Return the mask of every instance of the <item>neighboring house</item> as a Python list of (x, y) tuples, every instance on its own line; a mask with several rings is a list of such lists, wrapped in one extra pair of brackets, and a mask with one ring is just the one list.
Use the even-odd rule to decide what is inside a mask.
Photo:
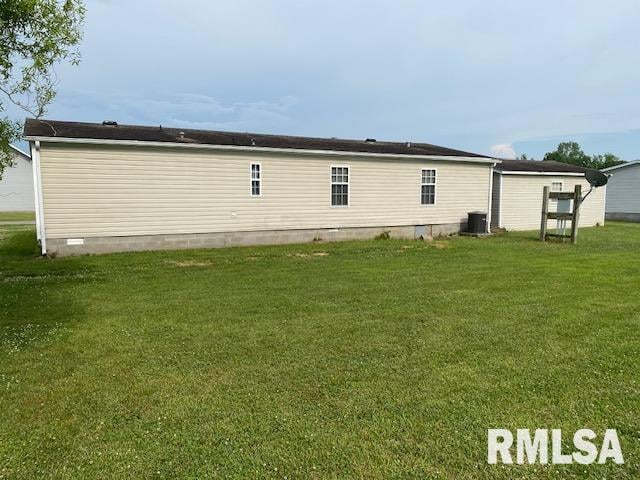
[(610, 176), (607, 186), (606, 207), (606, 218), (613, 220), (625, 220), (629, 221), (640, 222), (640, 160), (638, 160), (603, 169), (602, 171)]
[(13, 211), (34, 211), (34, 189), (31, 159), (28, 154), (15, 147), (11, 146), (13, 154), (14, 165), (4, 170), (0, 184), (0, 212)]
[[(499, 227), (508, 230), (532, 230), (540, 228), (543, 191), (544, 186), (549, 186), (552, 191), (573, 192), (576, 184), (581, 184), (583, 196), (589, 191), (590, 186), (585, 177), (586, 168), (552, 161), (514, 160), (503, 160), (494, 170), (492, 211), (491, 220), (492, 227)], [(604, 224), (605, 196), (606, 186), (594, 190), (583, 203), (580, 210), (579, 227), (585, 227)], [(554, 212), (558, 207), (557, 202), (552, 200), (550, 208)], [(550, 221), (549, 227), (555, 227), (556, 220)]]
[(111, 121), (98, 124), (36, 120), (27, 120), (24, 133), (32, 148), (38, 193), (38, 233), (44, 253), (67, 254), (176, 248), (189, 248), (367, 238), (389, 231), (393, 237), (418, 238), (458, 232), (466, 222), (468, 212), (479, 210), (490, 212), (492, 172), (497, 160), (479, 155), (426, 144), (327, 139), (118, 125)]

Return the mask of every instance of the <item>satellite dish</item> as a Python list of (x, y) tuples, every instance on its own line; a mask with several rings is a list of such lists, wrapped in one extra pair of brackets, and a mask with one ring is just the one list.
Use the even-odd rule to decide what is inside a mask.
[(608, 181), (608, 177), (600, 171), (594, 170), (590, 170), (585, 173), (585, 177), (587, 181), (588, 181), (592, 188), (597, 188), (606, 185)]

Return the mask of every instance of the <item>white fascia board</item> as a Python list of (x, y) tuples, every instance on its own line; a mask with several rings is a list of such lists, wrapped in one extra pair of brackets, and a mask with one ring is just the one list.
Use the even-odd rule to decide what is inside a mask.
[(501, 171), (497, 170), (497, 174), (498, 173), (502, 175), (521, 175), (544, 176), (567, 176), (584, 177), (585, 175), (584, 173), (574, 172), (541, 172), (519, 171)]
[(386, 158), (399, 158), (411, 160), (422, 160), (475, 163), (494, 165), (501, 161), (487, 157), (480, 157), (424, 155), (388, 154), (326, 150), (315, 150), (244, 146), (236, 146), (180, 143), (170, 142), (154, 142), (126, 140), (78, 139), (74, 138), (52, 137), (26, 136), (25, 139), (31, 141), (38, 141), (42, 143), (64, 143), (98, 145), (110, 145), (148, 147), (202, 149), (224, 151), (232, 151), (262, 153), (275, 153), (305, 155), (320, 155), (338, 157), (363, 157)]
[(31, 161), (31, 156), (27, 153), (17, 147), (16, 147), (13, 145), (9, 145), (9, 147), (19, 154), (26, 158), (27, 160)]
[(640, 164), (640, 160), (636, 160), (617, 165), (601, 169), (602, 172), (606, 172), (626, 167), (635, 165)]

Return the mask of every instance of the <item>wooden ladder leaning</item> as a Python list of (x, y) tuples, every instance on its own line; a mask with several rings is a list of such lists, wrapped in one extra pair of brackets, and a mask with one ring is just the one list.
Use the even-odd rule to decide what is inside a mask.
[[(582, 199), (581, 194), (581, 185), (576, 185), (573, 192), (551, 192), (549, 186), (543, 187), (543, 195), (542, 212), (540, 232), (540, 240), (544, 242), (550, 238), (559, 238), (563, 240), (570, 237), (572, 244), (576, 244), (577, 240), (579, 219), (579, 210)], [(550, 219), (563, 220), (571, 220), (571, 231), (570, 235), (566, 235), (547, 232), (547, 224)], [(573, 200), (572, 212), (568, 213), (549, 212), (549, 199), (558, 199)]]

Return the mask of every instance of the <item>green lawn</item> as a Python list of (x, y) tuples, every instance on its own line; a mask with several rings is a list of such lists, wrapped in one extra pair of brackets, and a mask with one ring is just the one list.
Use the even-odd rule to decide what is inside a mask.
[[(640, 224), (618, 224), (581, 230), (579, 246), (536, 242), (534, 233), (512, 234), (486, 239), (460, 238), (429, 243), (390, 240), (47, 259), (35, 258), (34, 232), (24, 227), (0, 227), (0, 478), (449, 478), (640, 478)], [(490, 466), (486, 464), (487, 428), (562, 428), (567, 446), (577, 428), (592, 428), (601, 436), (605, 428), (617, 428), (626, 465), (582, 466)]]
[(35, 213), (26, 211), (0, 211), (0, 222), (9, 221), (35, 221)]

